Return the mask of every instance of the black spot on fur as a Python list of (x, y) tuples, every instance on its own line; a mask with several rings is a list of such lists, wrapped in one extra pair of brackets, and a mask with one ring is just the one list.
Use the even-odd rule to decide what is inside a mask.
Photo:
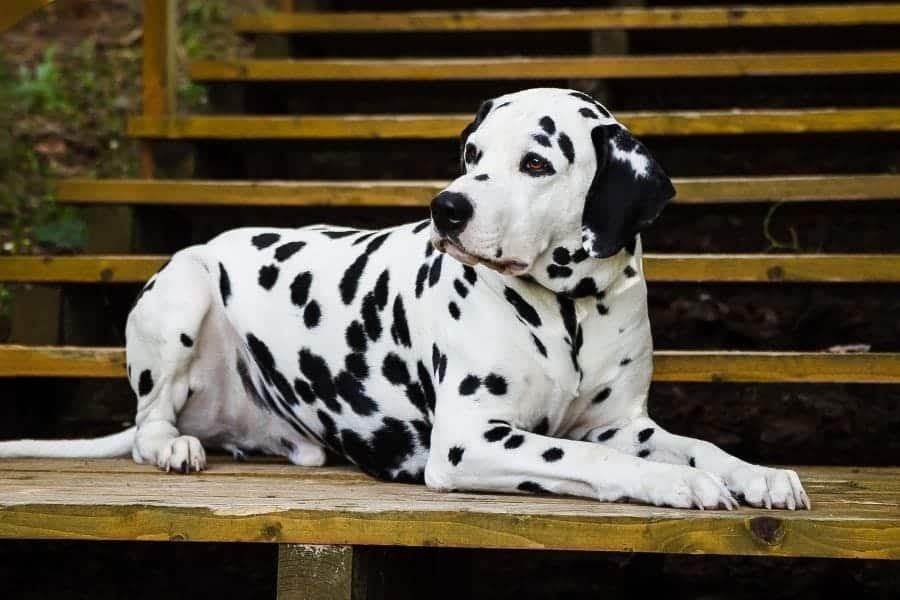
[(368, 255), (364, 253), (357, 257), (345, 272), (339, 284), (339, 288), (342, 300), (345, 304), (349, 305), (355, 297), (359, 282), (368, 260)]
[(597, 442), (601, 442), (606, 441), (610, 439), (619, 431), (616, 427), (611, 429), (607, 430), (597, 436), (596, 439)]
[(306, 404), (314, 404), (316, 400), (315, 394), (307, 381), (299, 378), (294, 379), (294, 387), (295, 391)]
[(428, 227), (429, 227), (430, 223), (431, 223), (430, 219), (426, 219), (420, 223), (415, 226), (412, 231), (414, 234), (422, 231)]
[(363, 298), (361, 313), (365, 330), (369, 338), (373, 341), (378, 341), (382, 332), (382, 326), (380, 316), (378, 311), (374, 294), (370, 292)]
[(587, 118), (594, 119), (599, 119), (598, 115), (588, 108), (587, 107), (583, 107), (579, 109), (579, 113), (583, 116)]
[(635, 269), (632, 266), (628, 265), (624, 268), (623, 272), (625, 276), (629, 278), (634, 277), (637, 273)]
[(275, 233), (263, 233), (253, 236), (251, 239), (252, 244), (258, 249), (262, 250), (276, 243), (280, 240), (281, 236)]
[(595, 280), (590, 277), (582, 278), (574, 288), (565, 293), (572, 298), (580, 298), (598, 294), (600, 292), (597, 288)]
[(280, 440), (281, 445), (287, 450), (291, 453), (296, 449), (295, 444), (286, 438), (282, 437)]
[(690, 457), (689, 459), (689, 463), (688, 463), (690, 467), (696, 467), (696, 464), (695, 457)]
[(429, 266), (427, 263), (423, 263), (420, 267), (417, 274), (415, 285), (415, 294), (416, 298), (420, 298), (424, 290), (424, 284), (427, 278), (429, 270)]
[(548, 116), (545, 116), (540, 119), (539, 124), (544, 131), (549, 135), (553, 135), (556, 131), (556, 127), (554, 122), (552, 118)]
[(490, 424), (500, 423), (501, 424), (510, 425), (510, 422), (506, 420), (500, 419), (489, 419), (488, 422)]
[(139, 377), (138, 392), (139, 396), (145, 396), (152, 391), (154, 384), (151, 371), (148, 369), (142, 371)]
[(370, 238), (378, 232), (376, 231), (371, 231), (364, 233), (354, 240), (351, 245), (355, 246), (360, 244), (364, 242)]
[(538, 493), (545, 494), (550, 492), (544, 488), (539, 484), (535, 482), (529, 481), (523, 481), (517, 486), (517, 490), (532, 493)]
[(464, 452), (464, 448), (458, 446), (454, 446), (450, 448), (448, 454), (448, 458), (449, 462), (455, 466), (459, 464), (463, 457)]
[(466, 297), (468, 293), (468, 288), (464, 285), (462, 281), (458, 279), (455, 279), (453, 284), (456, 291), (462, 298)]
[(433, 413), (435, 409), (436, 401), (436, 395), (431, 376), (428, 371), (425, 365), (422, 361), (417, 361), (417, 373), (425, 398), (428, 409)]
[(426, 240), (425, 249), (425, 257), (427, 258), (431, 256), (434, 252), (435, 250), (434, 244), (431, 242), (430, 238), (427, 242)]
[(607, 387), (604, 388), (593, 398), (592, 403), (594, 404), (598, 404), (604, 401), (610, 397), (611, 393), (611, 388)]
[(539, 353), (545, 357), (547, 357), (547, 351), (546, 347), (536, 335), (532, 334), (532, 340), (536, 347)]
[(383, 310), (387, 306), (389, 289), (389, 270), (384, 270), (377, 280), (374, 290), (376, 304), (379, 310)]
[(575, 158), (574, 147), (570, 138), (564, 133), (560, 133), (557, 139), (560, 149), (570, 164), (573, 163)]
[(283, 262), (287, 260), (306, 245), (306, 243), (302, 241), (294, 241), (292, 242), (288, 242), (276, 248), (274, 255), (276, 260), (280, 262)]
[(313, 390), (317, 397), (323, 400), (327, 408), (333, 412), (341, 413), (341, 406), (336, 399), (337, 394), (332, 375), (325, 360), (304, 347), (299, 354), (299, 364), (301, 372), (310, 382)]
[(638, 452), (637, 456), (641, 458), (645, 458), (651, 454), (651, 450), (647, 449), (644, 449), (639, 452)]
[(455, 302), (450, 302), (448, 306), (448, 310), (451, 316), (455, 320), (459, 320), (461, 314), (459, 309)]
[(560, 265), (567, 265), (571, 260), (571, 255), (568, 249), (564, 247), (558, 247), (554, 249), (552, 256), (554, 262)]
[(220, 275), (219, 283), (221, 298), (222, 296), (223, 303), (226, 307), (231, 294), (231, 286), (229, 276), (222, 263), (219, 263)]
[(381, 247), (390, 235), (390, 231), (382, 234), (377, 237), (373, 238), (367, 245), (364, 252), (368, 255), (371, 255)]
[(364, 354), (357, 352), (348, 354), (345, 358), (345, 369), (357, 378), (364, 381), (369, 375), (369, 368), (366, 362)]
[(581, 92), (575, 91), (570, 93), (571, 96), (579, 98), (591, 104), (604, 116), (608, 118), (612, 116), (607, 109), (601, 104), (596, 100), (587, 94)]
[(182, 333), (180, 336), (180, 340), (182, 344), (186, 347), (192, 347), (194, 343), (192, 338), (186, 334)]
[(308, 296), (312, 280), (312, 274), (309, 272), (304, 272), (297, 275), (290, 286), (291, 298), (292, 303), (299, 307), (303, 307), (308, 300)]
[(597, 303), (597, 308), (599, 315), (604, 316), (608, 314), (609, 310), (607, 306), (601, 303)]
[(644, 443), (652, 436), (654, 432), (654, 428), (647, 428), (640, 431), (638, 435), (638, 439), (639, 443)]
[(536, 134), (532, 136), (535, 141), (542, 146), (547, 147), (551, 147), (552, 145), (550, 139), (546, 135), (540, 134)]
[(430, 448), (430, 442), (432, 427), (429, 423), (421, 420), (413, 420), (411, 423), (416, 431), (419, 443), (423, 448), (428, 449)]
[(490, 373), (484, 380), (484, 385), (492, 395), (503, 395), (507, 393), (508, 385), (504, 377), (494, 373)]
[(338, 239), (351, 236), (360, 233), (360, 230), (351, 229), (346, 230), (334, 231), (324, 230), (320, 232), (323, 235), (332, 239)]
[(303, 316), (305, 326), (311, 329), (315, 327), (319, 324), (321, 317), (321, 310), (319, 305), (314, 299), (306, 305)]
[(429, 287), (432, 287), (437, 284), (440, 278), (441, 270), (443, 259), (443, 255), (444, 254), (440, 255), (432, 262), (428, 277)]
[(547, 450), (542, 454), (542, 458), (547, 462), (555, 462), (563, 458), (565, 452), (560, 448), (554, 447)]
[(464, 265), (463, 268), (464, 277), (470, 285), (474, 285), (477, 280), (477, 274), (474, 268), (468, 265)]
[(549, 431), (549, 421), (547, 417), (543, 417), (538, 423), (532, 430), (533, 433), (539, 435), (546, 435)]
[(407, 397), (411, 404), (417, 408), (422, 415), (426, 415), (428, 411), (428, 405), (424, 390), (419, 382), (412, 382), (406, 386), (405, 392)]
[(488, 174), (480, 174), (474, 177), (474, 179), (478, 181), (486, 181), (490, 178)]
[(384, 359), (382, 367), (382, 372), (389, 382), (395, 385), (405, 385), (409, 384), (411, 379), (406, 363), (395, 353), (388, 353)]
[(432, 369), (434, 373), (437, 373), (439, 363), (441, 357), (441, 353), (437, 345), (433, 343), (432, 350)]
[(590, 257), (588, 251), (583, 248), (579, 248), (579, 249), (575, 251), (572, 255), (572, 259), (576, 264), (580, 263)]
[(541, 320), (536, 310), (513, 289), (507, 286), (504, 291), (504, 295), (508, 302), (513, 305), (519, 315), (528, 323), (533, 326), (537, 327), (541, 326)]
[[(297, 404), (298, 402), (293, 389), (288, 380), (277, 368), (274, 357), (266, 344), (251, 333), (247, 333), (246, 339), (250, 352), (266, 383), (274, 386), (285, 401), (290, 404)], [(262, 391), (266, 404), (275, 412), (282, 414), (281, 410), (272, 397), (267, 388), (263, 387)]]
[(472, 165), (477, 165), (483, 156), (483, 152), (477, 148), (474, 144), (470, 143), (466, 143), (464, 151), (464, 159), (465, 163)]
[(366, 394), (362, 382), (347, 371), (343, 371), (339, 373), (334, 382), (337, 393), (347, 402), (355, 413), (362, 416), (368, 416), (378, 411), (378, 406), (373, 399)]
[(392, 338), (396, 344), (411, 348), (411, 339), (405, 310), (402, 298), (398, 293), (393, 304), (393, 324), (391, 328), (391, 332)]
[(513, 449), (517, 448), (523, 444), (524, 440), (524, 436), (520, 434), (516, 434), (509, 437), (504, 444), (504, 448), (509, 449)]
[(446, 373), (448, 359), (446, 354), (442, 354), (441, 357), (438, 369), (438, 379), (441, 384), (444, 380)]
[(501, 440), (511, 433), (511, 428), (508, 426), (502, 425), (504, 426), (498, 426), (490, 429), (484, 433), (484, 438), (489, 442), (496, 442)]
[(620, 361), (620, 366), (625, 366), (631, 363), (632, 361), (632, 359), (626, 357)]
[(260, 286), (267, 290), (271, 290), (277, 281), (279, 273), (279, 268), (275, 265), (268, 265), (260, 268), (258, 276), (258, 282)]
[(459, 395), (473, 395), (481, 385), (481, 380), (477, 376), (469, 374), (461, 382), (459, 388)]
[(353, 321), (348, 327), (345, 334), (345, 338), (349, 347), (355, 351), (361, 353), (366, 351), (368, 341), (362, 324), (358, 321)]
[(568, 277), (572, 275), (572, 269), (568, 267), (564, 266), (559, 266), (555, 264), (550, 264), (552, 265), (548, 265), (547, 270), (548, 277), (552, 279), (559, 278), (564, 278)]

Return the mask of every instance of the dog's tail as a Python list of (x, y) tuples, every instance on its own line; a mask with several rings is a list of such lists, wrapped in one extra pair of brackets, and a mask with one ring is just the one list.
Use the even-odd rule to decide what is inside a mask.
[(123, 431), (103, 437), (88, 439), (54, 440), (21, 440), (0, 442), (0, 458), (15, 458), (32, 457), (55, 458), (109, 458), (126, 456), (130, 455), (134, 442), (136, 426)]

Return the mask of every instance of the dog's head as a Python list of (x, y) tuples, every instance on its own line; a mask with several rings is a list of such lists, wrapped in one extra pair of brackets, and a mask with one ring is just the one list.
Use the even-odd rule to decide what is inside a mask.
[(574, 238), (591, 257), (602, 258), (613, 256), (632, 243), (636, 235), (654, 220), (675, 191), (668, 177), (648, 152), (603, 106), (588, 95), (573, 90), (538, 88), (507, 95), (483, 103), (474, 120), (463, 131), (460, 138), (463, 174), (447, 186), (431, 203), (433, 227), (432, 240), (436, 247), (467, 264), (480, 263), (506, 274), (520, 275), (528, 273), (541, 255)]

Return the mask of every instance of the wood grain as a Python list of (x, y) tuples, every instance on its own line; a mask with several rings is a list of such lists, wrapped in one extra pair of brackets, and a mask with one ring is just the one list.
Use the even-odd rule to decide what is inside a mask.
[(637, 29), (811, 26), (900, 24), (900, 6), (894, 3), (846, 4), (840, 5), (754, 6), (731, 7), (661, 8), (644, 9), (636, 8), (578, 10), (458, 11), (450, 12), (427, 11), (385, 13), (367, 12), (339, 13), (317, 12), (287, 14), (283, 13), (266, 13), (237, 16), (232, 23), (236, 30), (247, 33), (367, 32), (431, 31), (529, 31), (552, 30)]
[[(788, 352), (690, 351), (659, 350), (654, 353), (654, 382), (681, 382), (828, 383), (900, 383), (900, 353), (868, 353), (848, 354)], [(0, 377), (78, 377), (99, 378), (122, 377), (125, 373), (125, 355), (121, 348), (0, 345)]]
[[(285, 116), (198, 116), (161, 118), (141, 116), (128, 119), (127, 131), (130, 136), (140, 138), (180, 139), (454, 139), (471, 119), (471, 115), (406, 115)], [(731, 110), (619, 113), (616, 117), (636, 135), (657, 136), (769, 134), (882, 131), (900, 131), (900, 108), (816, 108), (812, 109)]]
[[(60, 203), (93, 205), (97, 204), (198, 205), (223, 206), (342, 206), (409, 207), (426, 206), (448, 183), (444, 181), (234, 181), (119, 179), (94, 179), (74, 178), (61, 180), (56, 188), (57, 199)], [(835, 175), (756, 177), (705, 177), (672, 179), (678, 192), (674, 202), (680, 204), (709, 204), (772, 201), (784, 202), (900, 200), (900, 175)]]
[[(885, 283), (900, 283), (900, 255), (880, 254), (767, 255), (761, 254), (649, 254), (644, 256), (644, 270), (648, 281), (673, 282), (737, 282), (778, 283), (782, 282)], [(80, 255), (76, 256), (14, 256), (0, 257), (0, 281), (36, 283), (135, 283), (144, 282), (157, 271), (167, 258), (163, 256), (122, 255)]]
[(498, 80), (540, 80), (600, 78), (609, 79), (634, 78), (721, 77), (900, 73), (900, 52), (867, 51), (863, 52), (845, 52), (675, 55), (514, 58), (368, 59), (253, 59), (222, 61), (198, 61), (189, 66), (192, 79), (200, 81), (322, 81), (345, 80), (368, 81), (407, 81)]
[[(291, 475), (269, 476), (271, 465), (246, 464), (236, 467), (213, 460), (209, 472), (187, 477), (160, 473), (151, 467), (136, 467), (125, 460), (40, 461), (42, 469), (22, 470), (28, 460), (0, 460), (0, 538), (53, 539), (260, 542), (285, 543), (584, 550), (895, 559), (900, 558), (900, 492), (890, 485), (900, 477), (898, 469), (798, 467), (813, 502), (813, 511), (767, 511), (744, 508), (735, 512), (693, 511), (603, 503), (573, 498), (432, 492), (423, 486), (380, 483), (355, 473), (354, 478), (334, 479), (334, 469), (283, 468)], [(92, 465), (92, 469), (69, 469), (69, 464)]]

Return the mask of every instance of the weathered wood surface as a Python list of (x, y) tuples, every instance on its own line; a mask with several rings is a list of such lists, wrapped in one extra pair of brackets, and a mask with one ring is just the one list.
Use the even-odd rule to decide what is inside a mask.
[[(777, 282), (892, 283), (900, 282), (900, 255), (880, 254), (769, 255), (763, 254), (646, 254), (643, 261), (645, 273), (649, 281), (686, 282)], [(76, 256), (16, 256), (0, 257), (0, 281), (35, 283), (135, 283), (145, 281), (157, 271), (168, 258), (161, 256), (129, 255), (80, 255)]]
[(133, 465), (129, 460), (0, 460), (0, 538), (113, 540), (202, 541), (583, 550), (896, 559), (900, 557), (900, 469), (807, 467), (798, 469), (813, 502), (813, 511), (767, 511), (744, 508), (734, 512), (677, 510), (556, 497), (431, 492), (423, 486), (379, 483), (349, 468), (309, 469), (268, 462), (235, 464), (214, 459), (208, 472), (187, 476), (159, 473), (153, 467)]
[[(669, 382), (841, 383), (900, 383), (900, 353), (862, 353), (840, 354), (821, 352), (785, 352), (689, 351), (658, 350), (654, 354), (654, 381)], [(125, 353), (119, 348), (0, 345), (0, 377), (91, 377), (98, 378), (121, 377), (125, 372)]]
[[(143, 23), (142, 44), (143, 48), (142, 69), (142, 109), (144, 117), (161, 118), (174, 114), (176, 110), (176, 70), (175, 49), (176, 43), (176, 0), (143, 0)], [(151, 150), (147, 144), (142, 144), (140, 171), (143, 177), (152, 177), (156, 168)]]
[[(141, 116), (128, 119), (127, 131), (130, 136), (141, 138), (180, 139), (454, 139), (472, 119), (472, 115), (407, 114), (403, 115), (282, 116), (198, 116), (162, 118)], [(637, 135), (657, 136), (827, 133), (900, 130), (900, 108), (812, 108), (806, 109), (676, 111), (618, 113), (616, 118)]]
[(350, 546), (281, 544), (278, 550), (277, 600), (353, 600), (354, 548)]
[(197, 61), (189, 68), (192, 79), (202, 81), (329, 81), (333, 80), (400, 81), (498, 80), (505, 79), (523, 80), (653, 78), (690, 77), (694, 78), (762, 76), (858, 74), (883, 74), (900, 72), (900, 52), (866, 51), (862, 52), (844, 52), (680, 55), (553, 57), (529, 58), (522, 57), (413, 59), (401, 58), (377, 59), (252, 59), (221, 61)]
[[(446, 181), (247, 181), (108, 179), (62, 179), (57, 186), (58, 202), (74, 204), (114, 204), (248, 206), (382, 206), (408, 207), (427, 206), (431, 199), (447, 185)], [(678, 193), (673, 202), (681, 204), (712, 204), (763, 201), (792, 202), (824, 201), (893, 200), (900, 198), (900, 175), (819, 175), (813, 176), (689, 178), (673, 179)]]
[(700, 28), (865, 25), (900, 23), (900, 7), (896, 3), (846, 4), (824, 5), (655, 8), (647, 9), (634, 8), (440, 12), (436, 11), (380, 13), (370, 12), (336, 13), (320, 12), (298, 13), (267, 13), (237, 16), (232, 23), (236, 30), (248, 33), (366, 32), (431, 31), (507, 31)]

